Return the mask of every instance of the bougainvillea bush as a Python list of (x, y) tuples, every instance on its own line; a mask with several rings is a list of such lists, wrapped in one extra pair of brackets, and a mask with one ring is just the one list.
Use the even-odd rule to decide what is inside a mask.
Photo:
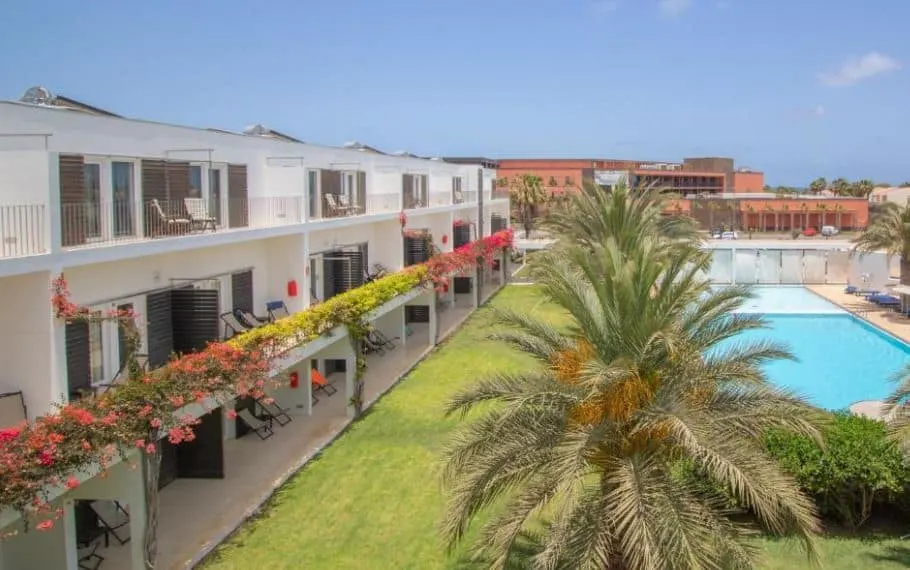
[[(426, 264), (410, 267), (339, 295), (282, 320), (245, 333), (225, 342), (213, 342), (200, 352), (176, 356), (162, 367), (148, 373), (132, 365), (127, 380), (100, 394), (73, 401), (32, 422), (0, 430), (0, 505), (17, 510), (27, 519), (39, 517), (38, 529), (48, 529), (62, 513), (53, 511), (49, 501), (53, 487), (74, 488), (79, 486), (78, 474), (96, 466), (103, 471), (115, 460), (135, 449), (154, 454), (160, 436), (175, 444), (195, 439), (193, 428), (199, 420), (191, 415), (179, 416), (181, 409), (195, 402), (224, 402), (236, 396), (264, 397), (271, 359), (287, 349), (309, 342), (337, 326), (348, 325), (352, 338), (358, 338), (367, 331), (366, 317), (377, 307), (417, 287), (444, 284), (451, 273), (491, 259), (512, 245), (511, 231), (504, 231), (450, 252), (434, 256)], [(126, 331), (138, 338), (133, 313), (115, 312), (99, 315), (72, 302), (63, 275), (54, 280), (51, 303), (57, 318), (66, 323), (108, 318), (120, 322)]]

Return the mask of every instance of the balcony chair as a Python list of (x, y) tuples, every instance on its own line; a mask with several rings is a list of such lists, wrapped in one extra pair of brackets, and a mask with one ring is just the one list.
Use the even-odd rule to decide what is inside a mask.
[[(111, 535), (121, 545), (128, 543), (131, 538), (128, 533), (130, 518), (128, 511), (117, 501), (105, 500), (100, 500), (90, 503), (91, 510), (95, 513), (100, 525), (104, 530), (106, 547)], [(126, 530), (119, 530), (124, 528), (125, 526)]]
[[(99, 395), (124, 382), (128, 379), (129, 374), (128, 363), (124, 363), (115, 375), (111, 381), (98, 383), (93, 386), (93, 391), (95, 395)], [(148, 354), (137, 354), (134, 357), (141, 371), (148, 372)]]
[(251, 429), (254, 431), (261, 440), (265, 440), (271, 437), (274, 433), (270, 416), (268, 420), (264, 421), (252, 415), (248, 409), (238, 410), (237, 413), (238, 417)]
[(375, 343), (367, 336), (362, 339), (362, 348), (365, 355), (376, 353), (381, 356), (385, 354), (385, 349), (380, 345)]
[(350, 198), (346, 195), (338, 195), (337, 198), (338, 205), (342, 208), (348, 210), (350, 214), (356, 215), (362, 213), (361, 210), (362, 208), (358, 205), (351, 203)]
[(395, 349), (396, 346), (393, 340), (399, 340), (400, 337), (389, 338), (376, 328), (369, 331), (366, 338), (370, 340), (371, 343), (384, 349), (391, 350)]
[(351, 206), (344, 206), (339, 203), (340, 195), (328, 193), (323, 195), (330, 213), (330, 217), (337, 217), (351, 215), (353, 212)]
[(463, 203), (465, 201), (463, 193), (461, 191), (455, 190), (454, 192), (453, 190), (454, 203), (458, 204)]
[(327, 395), (325, 396), (332, 396), (338, 391), (331, 383), (330, 384), (318, 369), (314, 368), (311, 371), (311, 384), (313, 393), (321, 391)]
[(280, 319), (290, 317), (289, 311), (284, 301), (271, 301), (266, 303), (267, 311), (269, 315), (269, 319), (274, 322)]
[(184, 198), (184, 204), (190, 220), (191, 230), (197, 229), (203, 232), (210, 227), (213, 232), (217, 231), (215, 218), (209, 214), (206, 202), (203, 198)]
[(78, 548), (77, 560), (79, 570), (98, 570), (101, 564), (104, 560), (104, 557), (97, 553), (100, 544), (97, 540), (89, 543)]
[(255, 315), (250, 311), (240, 308), (235, 308), (233, 312), (239, 322), (251, 328), (256, 328), (270, 322), (268, 317), (259, 317)]
[(286, 412), (290, 412), (290, 408), (282, 408), (274, 399), (271, 403), (267, 403), (264, 398), (260, 398), (255, 401), (273, 420), (278, 422), (279, 426), (283, 426), (291, 422), (293, 418)]
[(157, 199), (152, 199), (149, 204), (152, 210), (152, 215), (150, 218), (153, 230), (157, 230), (164, 229), (164, 231), (153, 231), (153, 235), (180, 235), (188, 233), (192, 225), (190, 220), (184, 217), (166, 213)]
[(230, 332), (230, 334), (226, 335), (229, 338), (237, 334), (249, 331), (252, 327), (244, 325), (233, 312), (221, 313), (220, 318)]

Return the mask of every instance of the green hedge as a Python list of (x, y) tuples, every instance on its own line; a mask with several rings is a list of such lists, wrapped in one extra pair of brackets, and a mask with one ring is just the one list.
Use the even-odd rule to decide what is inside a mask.
[(837, 412), (823, 432), (824, 446), (820, 447), (813, 439), (777, 430), (769, 432), (765, 439), (768, 452), (778, 460), (783, 468), (795, 477), (804, 491), (814, 498), (822, 516), (855, 527), (862, 525), (869, 517), (876, 506), (895, 505), (901, 500), (910, 481), (910, 470), (899, 449), (887, 436), (886, 428), (882, 422), (844, 412)]

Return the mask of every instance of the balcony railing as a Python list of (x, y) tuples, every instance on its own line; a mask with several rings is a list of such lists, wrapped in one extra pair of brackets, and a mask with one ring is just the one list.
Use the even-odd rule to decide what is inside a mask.
[(321, 195), (322, 200), (319, 208), (314, 203), (311, 207), (310, 220), (317, 220), (379, 214), (400, 211), (399, 193), (369, 194), (364, 199), (352, 200), (348, 196), (326, 193)]
[(491, 199), (495, 200), (502, 199), (509, 199), (509, 191), (505, 189), (497, 189), (491, 192)]
[(430, 192), (429, 195), (428, 205), (431, 207), (451, 205), (453, 197), (451, 191), (444, 191), (440, 192)]
[(428, 196), (426, 192), (415, 193), (413, 192), (404, 192), (402, 198), (402, 205), (404, 209), (419, 209), (428, 207)]
[(63, 248), (72, 248), (129, 242), (168, 237), (237, 230), (247, 228), (268, 228), (303, 222), (303, 198), (298, 196), (283, 197), (264, 197), (204, 200), (203, 199), (130, 201), (109, 201), (65, 203), (61, 207), (61, 240)]
[(48, 253), (47, 214), (45, 205), (40, 204), (30, 205), (0, 205), (0, 259), (15, 258)]
[(459, 193), (455, 193), (453, 199), (453, 203), (457, 204), (466, 203), (476, 203), (478, 198), (478, 191), (463, 191)]

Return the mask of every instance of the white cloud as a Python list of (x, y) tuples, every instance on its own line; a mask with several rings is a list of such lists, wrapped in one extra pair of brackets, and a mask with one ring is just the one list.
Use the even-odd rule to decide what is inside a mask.
[(693, 0), (659, 0), (658, 5), (661, 16), (672, 18), (680, 15), (691, 7), (693, 3)]
[(900, 69), (901, 64), (892, 57), (874, 51), (858, 57), (849, 57), (838, 70), (820, 74), (819, 78), (822, 83), (830, 87), (839, 87), (848, 86), (873, 77)]
[(591, 3), (591, 8), (594, 13), (601, 15), (612, 13), (618, 8), (620, 3), (619, 0), (593, 0)]

